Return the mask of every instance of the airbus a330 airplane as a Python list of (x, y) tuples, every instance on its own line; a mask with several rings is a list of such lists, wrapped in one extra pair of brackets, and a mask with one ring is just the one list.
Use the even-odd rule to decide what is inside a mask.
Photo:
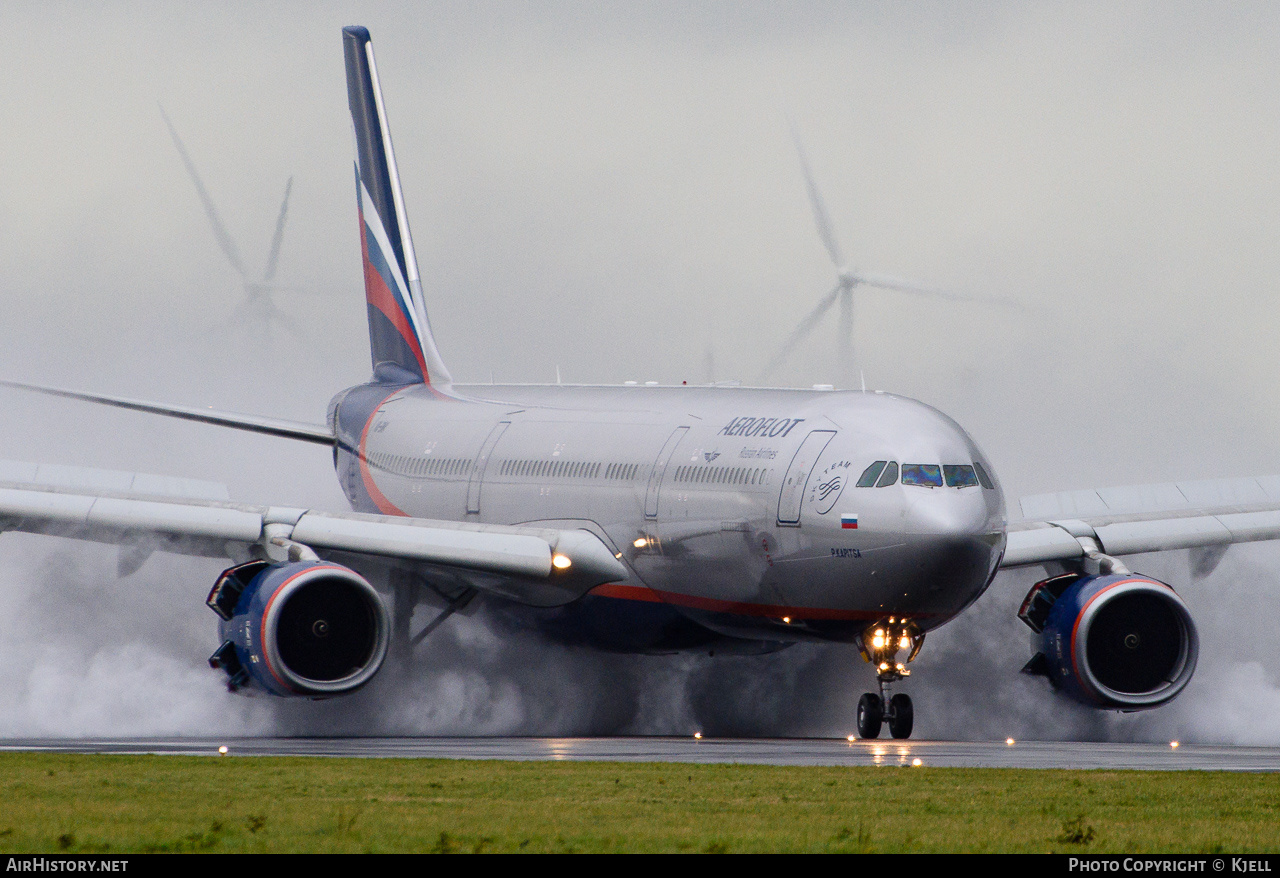
[[(804, 640), (852, 644), (875, 668), (880, 689), (859, 701), (859, 734), (910, 736), (914, 711), (906, 693), (894, 693), (931, 630), (956, 617), (980, 596), (1001, 568), (1044, 564), (1051, 575), (1030, 591), (1019, 615), (1037, 634), (1028, 672), (1043, 674), (1065, 695), (1103, 709), (1137, 710), (1165, 704), (1185, 687), (1195, 668), (1199, 643), (1189, 611), (1170, 585), (1130, 572), (1117, 556), (1192, 547), (1200, 569), (1209, 569), (1229, 542), (1280, 538), (1280, 478), (1240, 479), (1048, 496), (1023, 503), (1030, 520), (1008, 526), (1005, 501), (992, 467), (965, 431), (946, 415), (917, 401), (883, 393), (729, 387), (454, 385), (429, 328), (369, 33), (354, 26), (343, 31), (373, 371), (371, 380), (333, 397), (325, 427), (44, 388), (46, 392), (331, 446), (338, 478), (355, 512), (333, 513), (176, 497), (185, 486), (139, 477), (87, 490), (65, 468), (52, 480), (35, 467), (10, 473), (0, 491), (0, 525), (8, 529), (119, 543), (124, 574), (158, 550), (229, 558), (236, 563), (216, 580), (206, 602), (221, 619), (212, 663), (234, 688), (254, 687), (282, 696), (329, 697), (351, 692), (375, 677), (390, 651), (405, 655), (443, 620), (475, 598), (522, 605), (528, 622), (556, 638), (620, 652), (770, 652)], [(411, 618), (419, 604), (435, 609), (430, 623), (411, 636)]]

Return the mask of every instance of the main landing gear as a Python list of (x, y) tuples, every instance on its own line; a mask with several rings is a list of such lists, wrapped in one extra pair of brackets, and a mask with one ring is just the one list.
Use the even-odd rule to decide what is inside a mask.
[(914, 714), (912, 702), (908, 695), (900, 693), (889, 696), (889, 686), (910, 675), (904, 664), (896, 661), (898, 651), (909, 650), (906, 661), (910, 662), (917, 656), (923, 644), (925, 636), (913, 622), (890, 616), (887, 621), (880, 622), (865, 631), (859, 641), (860, 652), (865, 660), (876, 665), (879, 694), (867, 693), (861, 696), (857, 710), (857, 725), (859, 737), (872, 740), (880, 735), (882, 724), (887, 721), (891, 735), (896, 739), (907, 739), (913, 730)]

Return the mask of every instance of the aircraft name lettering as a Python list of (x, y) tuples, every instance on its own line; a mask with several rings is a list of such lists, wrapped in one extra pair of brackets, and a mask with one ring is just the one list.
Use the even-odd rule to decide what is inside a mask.
[(771, 438), (786, 437), (791, 430), (806, 419), (770, 418), (744, 417), (735, 418), (719, 431), (719, 435), (732, 436), (766, 436)]
[(862, 556), (860, 549), (852, 548), (831, 548), (831, 556), (841, 558), (861, 558)]
[(744, 459), (774, 459), (777, 455), (776, 449), (762, 448), (752, 448), (744, 447), (739, 453), (739, 458)]

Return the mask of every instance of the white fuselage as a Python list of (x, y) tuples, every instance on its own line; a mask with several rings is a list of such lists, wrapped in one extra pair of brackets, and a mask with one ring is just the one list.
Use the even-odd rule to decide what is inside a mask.
[(604, 597), (668, 605), (720, 634), (762, 640), (851, 640), (881, 616), (908, 616), (924, 630), (942, 624), (977, 598), (993, 576), (1005, 543), (1005, 506), (998, 485), (928, 486), (897, 480), (883, 487), (857, 487), (858, 478), (876, 461), (932, 467), (992, 468), (958, 424), (926, 404), (889, 394), (682, 386), (469, 386), (439, 392), (423, 384), (396, 390), (367, 384), (335, 399), (339, 475), (354, 507), (362, 511), (497, 524), (552, 523), (596, 532), (629, 568), (630, 579), (595, 590)]

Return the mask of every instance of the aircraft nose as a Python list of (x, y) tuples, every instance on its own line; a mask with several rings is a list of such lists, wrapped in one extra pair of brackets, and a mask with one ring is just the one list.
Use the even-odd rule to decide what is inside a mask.
[(1002, 512), (985, 490), (924, 489), (921, 496), (911, 499), (906, 520), (908, 533), (905, 538), (912, 544), (917, 562), (915, 570), (919, 583), (934, 600), (946, 605), (945, 611), (956, 612), (977, 597), (989, 582), (997, 564), (1004, 542)]
[(906, 517), (909, 530), (918, 534), (945, 537), (963, 537), (986, 533), (1000, 523), (1000, 516), (995, 504), (990, 502), (982, 489), (958, 489), (939, 488), (935, 489), (920, 489), (905, 498), (907, 504)]

